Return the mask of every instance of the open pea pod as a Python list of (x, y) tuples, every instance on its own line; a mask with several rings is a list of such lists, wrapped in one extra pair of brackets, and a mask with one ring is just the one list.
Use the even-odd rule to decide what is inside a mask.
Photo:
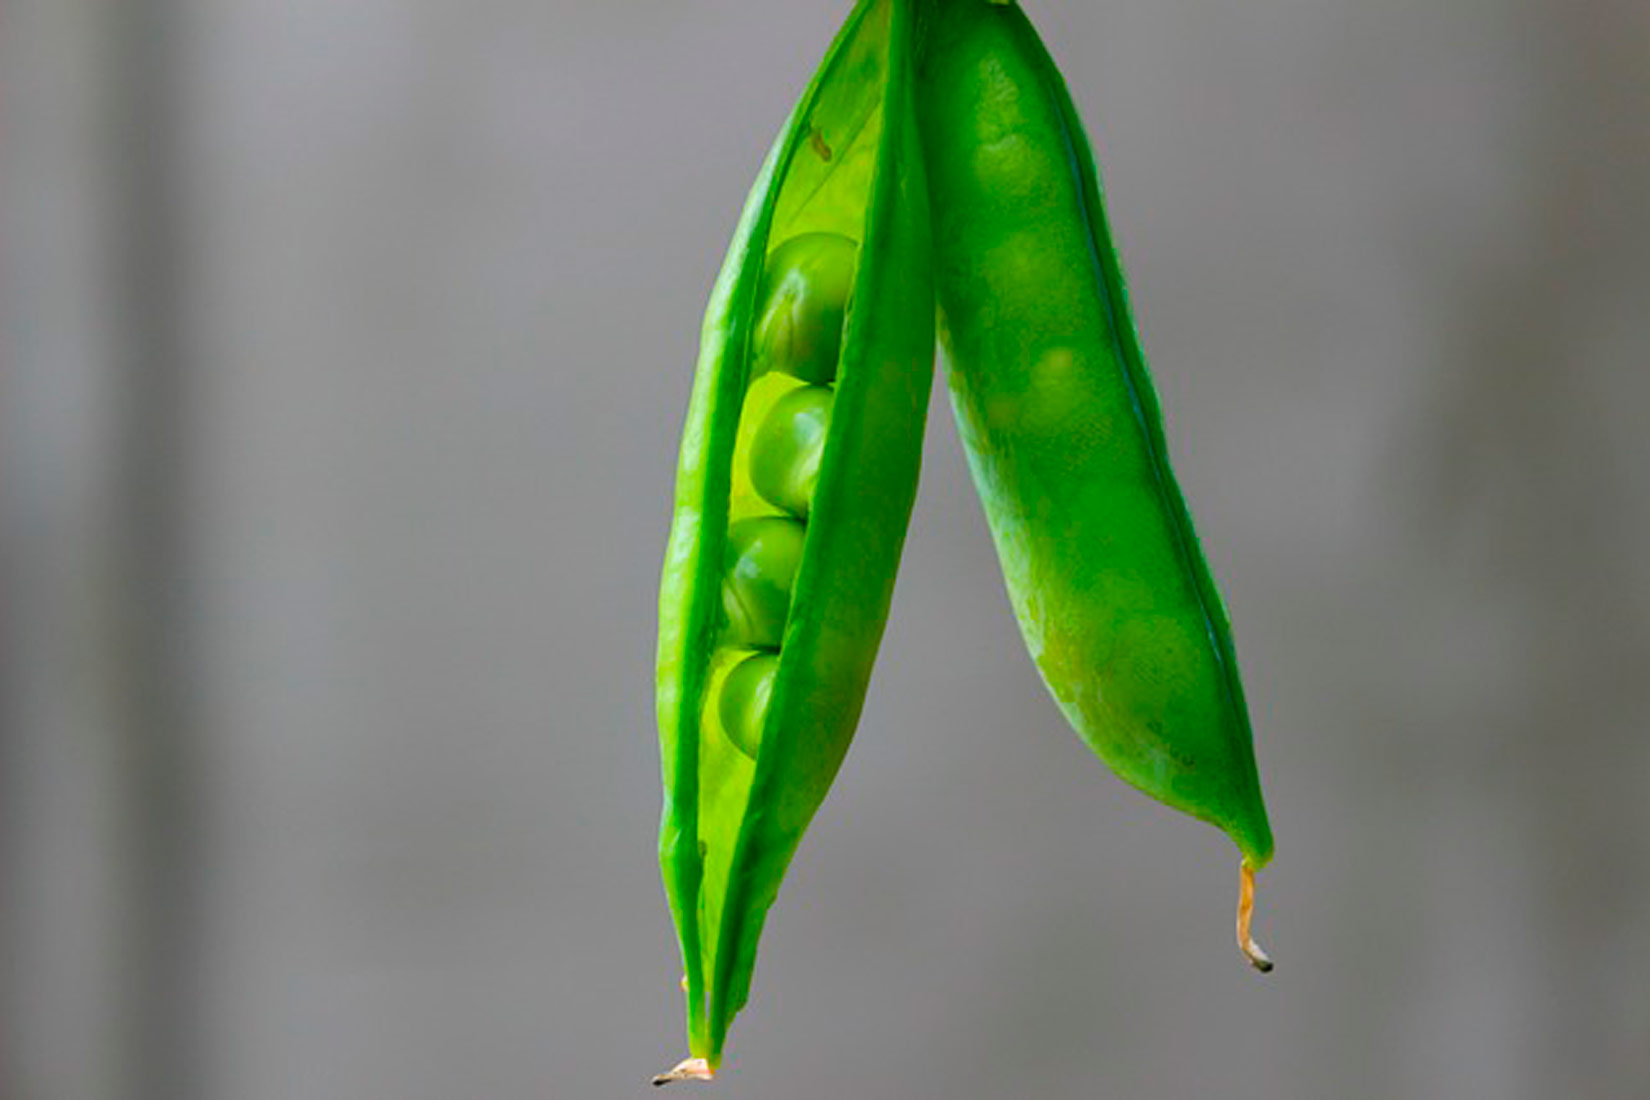
[(885, 621), (914, 496), (934, 354), (930, 235), (913, 97), (915, 0), (860, 0), (780, 134), (754, 185), (710, 301), (680, 454), (673, 521), (661, 583), (657, 697), (665, 798), (660, 837), (661, 868), (684, 959), (690, 1058), (655, 1083), (714, 1074), (730, 1022), (747, 998), (759, 935), (789, 861), (841, 764), (857, 722)]
[(1025, 642), (1052, 695), (1080, 736), (1120, 777), (1162, 801), (1224, 829), (1243, 853), (1238, 939), (1257, 968), (1270, 966), (1247, 932), (1255, 872), (1273, 853), (1228, 619), (1169, 463), (1161, 410), (1130, 313), (1121, 265), (1107, 221), (1094, 159), (1062, 77), (1019, 7), (990, 0), (925, 0), (923, 56), (917, 96), (934, 225), (936, 290), (954, 412)]

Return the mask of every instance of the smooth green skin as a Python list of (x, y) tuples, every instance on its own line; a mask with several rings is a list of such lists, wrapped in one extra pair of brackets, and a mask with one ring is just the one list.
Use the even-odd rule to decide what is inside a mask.
[(734, 744), (748, 757), (754, 759), (759, 745), (779, 661), (777, 656), (767, 653), (755, 653), (741, 661), (723, 681), (717, 705), (721, 722)]
[(1120, 262), (1107, 224), (1093, 158), (1060, 74), (1020, 9), (983, 0), (928, 0), (918, 99), (934, 223), (936, 289), (954, 411), (1025, 641), (1049, 689), (1080, 736), (1122, 778), (1164, 802), (1226, 830), (1254, 870), (1268, 862), (1273, 849), (1227, 617), (1169, 465), (1161, 413), (1129, 310)]
[(752, 376), (778, 369), (813, 385), (833, 383), (840, 353), (842, 329), (857, 264), (857, 247), (852, 240), (834, 233), (806, 233), (781, 243), (768, 258), (762, 305), (752, 338)]
[(754, 489), (770, 504), (799, 518), (808, 518), (816, 488), (831, 416), (833, 394), (822, 386), (804, 386), (788, 393), (775, 402), (758, 427), (752, 440), (750, 476)]
[[(708, 308), (678, 467), (675, 513), (661, 583), (657, 702), (665, 796), (660, 835), (661, 868), (685, 962), (690, 1053), (717, 1067), (730, 1022), (746, 999), (760, 931), (788, 863), (839, 767), (857, 722), (888, 608), (915, 491), (935, 348), (927, 195), (912, 103), (914, 0), (860, 0), (775, 145), (753, 188)], [(702, 716), (710, 661), (716, 650), (733, 453), (748, 374), (746, 358), (768, 243), (811, 231), (843, 232), (861, 241), (828, 434), (779, 662), (753, 765), (726, 737), (709, 737)]]
[(805, 542), (806, 526), (793, 518), (765, 517), (738, 521), (730, 526), (727, 544), (727, 561), (722, 590), (726, 626), (721, 640), (723, 644), (775, 650), (780, 645)]

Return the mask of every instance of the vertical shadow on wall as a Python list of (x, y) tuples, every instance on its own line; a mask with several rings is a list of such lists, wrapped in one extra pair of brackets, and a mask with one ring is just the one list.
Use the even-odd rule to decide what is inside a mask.
[(198, 1004), (201, 817), (199, 772), (189, 696), (186, 643), (192, 590), (188, 568), (186, 474), (190, 374), (184, 337), (179, 235), (183, 214), (180, 194), (179, 9), (164, 0), (116, 6), (114, 33), (118, 106), (113, 115), (120, 176), (115, 182), (116, 264), (122, 347), (116, 449), (117, 539), (116, 673), (129, 744), (120, 752), (126, 843), (121, 859), (129, 920), (123, 933), (124, 986), (119, 992), (128, 1094), (148, 1100), (191, 1100), (203, 1094), (198, 1064), (203, 1044)]

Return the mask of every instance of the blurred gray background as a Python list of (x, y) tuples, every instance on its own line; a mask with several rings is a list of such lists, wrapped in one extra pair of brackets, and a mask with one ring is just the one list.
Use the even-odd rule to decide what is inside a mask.
[[(0, 1095), (18, 1100), (426, 1100), (632, 1097), (684, 1051), (675, 947), (654, 860), (659, 788), (650, 661), (676, 445), (704, 301), (757, 161), (849, 6), (846, 0), (165, 0), (12, 0), (0, 9), (0, 240), (4, 240), (0, 503)], [(1231, 941), (1236, 856), (1225, 838), (1122, 787), (1069, 734), (1024, 655), (939, 388), (921, 491), (890, 626), (857, 743), (779, 898), (721, 1097), (1516, 1098), (1650, 1097), (1650, 7), (1641, 0), (1030, 0), (1096, 140), (1182, 477), (1237, 626), (1279, 853), (1261, 888), (1259, 932), (1280, 963), (1270, 980), (1248, 972)]]

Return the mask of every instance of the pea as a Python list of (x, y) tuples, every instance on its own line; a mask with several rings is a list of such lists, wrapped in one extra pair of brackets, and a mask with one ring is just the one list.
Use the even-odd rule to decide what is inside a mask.
[(805, 386), (792, 391), (776, 401), (756, 428), (750, 448), (750, 480), (759, 495), (773, 506), (801, 518), (807, 518), (816, 488), (834, 399), (831, 391), (821, 386)]
[(805, 541), (806, 526), (797, 520), (781, 517), (763, 517), (736, 522), (729, 528), (726, 571), (722, 583), (722, 599), (727, 620), (723, 643), (761, 649), (777, 649), (781, 641)]
[(776, 247), (767, 260), (761, 306), (752, 339), (752, 378), (768, 371), (782, 372), (814, 384), (829, 384), (836, 377), (843, 327), (857, 265), (857, 245), (847, 237), (835, 233), (815, 232), (795, 236)]
[(718, 704), (718, 715), (723, 729), (729, 739), (744, 755), (753, 759), (759, 746), (779, 660), (775, 655), (758, 652), (744, 659), (723, 679)]

